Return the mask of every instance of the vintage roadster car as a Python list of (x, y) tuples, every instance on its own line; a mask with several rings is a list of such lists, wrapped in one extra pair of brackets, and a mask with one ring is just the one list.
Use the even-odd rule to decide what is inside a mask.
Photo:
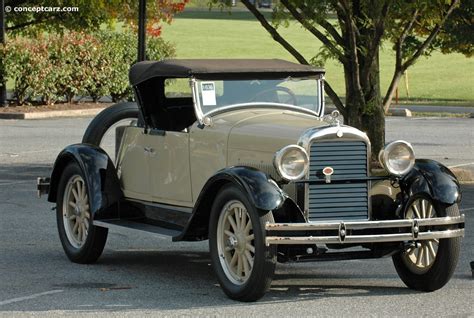
[[(245, 301), (254, 301), (263, 296), (271, 284), (276, 262), (392, 257), (397, 272), (407, 286), (416, 290), (433, 291), (446, 285), (455, 270), (464, 229), (464, 216), (459, 214), (460, 188), (455, 176), (442, 164), (428, 159), (416, 159), (411, 145), (404, 141), (392, 141), (380, 152), (379, 159), (386, 171), (383, 175), (371, 174), (371, 142), (363, 131), (342, 124), (339, 114), (324, 115), (324, 70), (280, 60), (172, 60), (140, 62), (131, 67), (130, 76), (140, 115), (127, 126), (117, 128), (120, 134), (115, 158), (93, 143), (74, 144), (67, 147), (58, 155), (51, 177), (39, 181), (39, 192), (49, 193), (48, 200), (56, 203), (59, 236), (66, 254), (72, 262), (87, 263), (96, 261), (103, 251), (109, 228), (125, 227), (171, 237), (173, 241), (198, 241), (208, 239), (212, 264), (221, 287), (230, 298)], [(179, 95), (171, 90), (183, 78), (189, 95)], [(112, 107), (99, 116), (116, 121), (119, 112)]]

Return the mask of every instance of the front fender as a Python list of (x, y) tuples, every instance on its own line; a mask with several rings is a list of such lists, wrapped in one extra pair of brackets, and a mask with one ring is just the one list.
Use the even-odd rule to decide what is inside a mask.
[(258, 211), (263, 214), (269, 211), (281, 208), (286, 200), (287, 196), (278, 186), (275, 182), (268, 177), (265, 173), (254, 168), (242, 166), (235, 166), (220, 170), (206, 182), (195, 204), (191, 218), (181, 235), (172, 239), (175, 241), (206, 239), (208, 234), (208, 228), (210, 213), (214, 199), (220, 189), (227, 184), (233, 184), (241, 188), (247, 195), (252, 205), (256, 207)]
[(282, 206), (286, 198), (286, 196), (276, 183), (271, 180), (268, 175), (261, 171), (254, 168), (242, 166), (234, 166), (221, 170), (208, 180), (208, 181), (201, 192), (200, 197), (206, 194), (207, 189), (211, 188), (214, 183), (219, 181), (226, 180), (241, 187), (246, 193), (252, 204), (259, 210), (268, 211), (276, 209)]
[(48, 202), (56, 202), (58, 189), (61, 176), (64, 169), (70, 162), (76, 162), (82, 170), (88, 190), (89, 202), (91, 212), (95, 219), (102, 218), (114, 218), (118, 217), (118, 203), (123, 196), (119, 181), (113, 164), (106, 152), (102, 149), (93, 145), (87, 144), (74, 144), (67, 147), (61, 151), (56, 160), (53, 169), (51, 177), (50, 189), (48, 197)]
[(453, 173), (446, 167), (440, 163), (433, 160), (423, 159), (417, 159), (414, 168), (405, 176), (400, 181), (400, 186), (402, 191), (410, 197), (416, 194), (424, 193), (430, 196), (435, 201), (447, 205), (452, 205), (459, 202), (461, 199), (461, 194), (459, 182)]

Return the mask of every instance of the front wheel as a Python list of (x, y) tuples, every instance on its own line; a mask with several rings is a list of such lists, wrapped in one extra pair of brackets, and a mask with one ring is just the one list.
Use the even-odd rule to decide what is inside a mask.
[[(412, 247), (393, 256), (393, 260), (397, 273), (404, 283), (411, 289), (428, 292), (437, 290), (443, 287), (451, 278), (455, 270), (458, 261), (461, 241), (461, 238), (439, 239), (419, 241), (419, 245)], [(428, 198), (423, 196), (419, 196), (411, 199), (406, 214), (406, 218), (416, 219), (451, 216), (452, 217), (459, 216), (459, 210), (457, 204), (447, 207), (437, 205)]]
[(90, 263), (94, 262), (100, 257), (105, 245), (108, 233), (108, 229), (99, 227), (93, 225), (88, 190), (88, 186), (79, 165), (72, 161), (64, 170), (59, 183), (57, 202), (56, 208), (57, 214), (57, 223), (59, 235), (63, 248), (67, 256), (72, 262), (79, 263)]
[(217, 196), (212, 208), (209, 229), (209, 240), (212, 263), (220, 285), (229, 298), (242, 301), (255, 301), (262, 297), (269, 288), (273, 277), (276, 261), (276, 252), (274, 247), (265, 247), (265, 222), (275, 222), (270, 211), (261, 217), (241, 189), (233, 185), (229, 185), (222, 189)]

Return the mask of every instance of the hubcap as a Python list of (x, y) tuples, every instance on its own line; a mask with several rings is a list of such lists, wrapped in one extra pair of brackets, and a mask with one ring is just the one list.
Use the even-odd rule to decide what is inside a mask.
[[(428, 240), (418, 241), (417, 245), (406, 250), (403, 254), (403, 259), (405, 263), (413, 273), (422, 274), (428, 271), (435, 261), (439, 244), (438, 238), (433, 240)], [(411, 219), (417, 219), (432, 218), (436, 217), (436, 211), (431, 202), (423, 198), (421, 198), (413, 202), (407, 211), (406, 218)]]
[(79, 248), (83, 245), (87, 238), (90, 222), (90, 213), (88, 201), (88, 197), (84, 180), (78, 175), (74, 175), (69, 180), (64, 191), (63, 206), (62, 210), (63, 214), (63, 222), (66, 235), (70, 244), (75, 248)]
[(230, 281), (238, 285), (244, 284), (249, 278), (253, 268), (254, 257), (255, 253), (253, 228), (250, 217), (244, 205), (240, 201), (234, 200), (227, 203), (222, 210), (218, 221), (217, 234), (217, 247), (219, 255), (220, 263), (225, 274)]

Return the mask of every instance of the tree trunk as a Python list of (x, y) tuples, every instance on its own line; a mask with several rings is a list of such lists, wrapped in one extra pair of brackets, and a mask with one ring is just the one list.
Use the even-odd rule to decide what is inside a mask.
[(384, 113), (388, 113), (389, 108), (393, 99), (395, 93), (401, 78), (402, 78), (403, 72), (400, 70), (396, 69), (395, 73), (389, 86), (387, 90), (387, 91), (383, 105)]
[(383, 148), (385, 141), (385, 122), (384, 113), (380, 91), (379, 63), (377, 52), (376, 59), (370, 69), (367, 85), (363, 85), (363, 90), (365, 101), (360, 98), (352, 84), (352, 81), (348, 80), (351, 75), (351, 67), (347, 65), (344, 69), (346, 81), (346, 104), (347, 116), (346, 123), (365, 132), (368, 136), (371, 142), (371, 151), (372, 149), (371, 161), (376, 162), (379, 151)]

